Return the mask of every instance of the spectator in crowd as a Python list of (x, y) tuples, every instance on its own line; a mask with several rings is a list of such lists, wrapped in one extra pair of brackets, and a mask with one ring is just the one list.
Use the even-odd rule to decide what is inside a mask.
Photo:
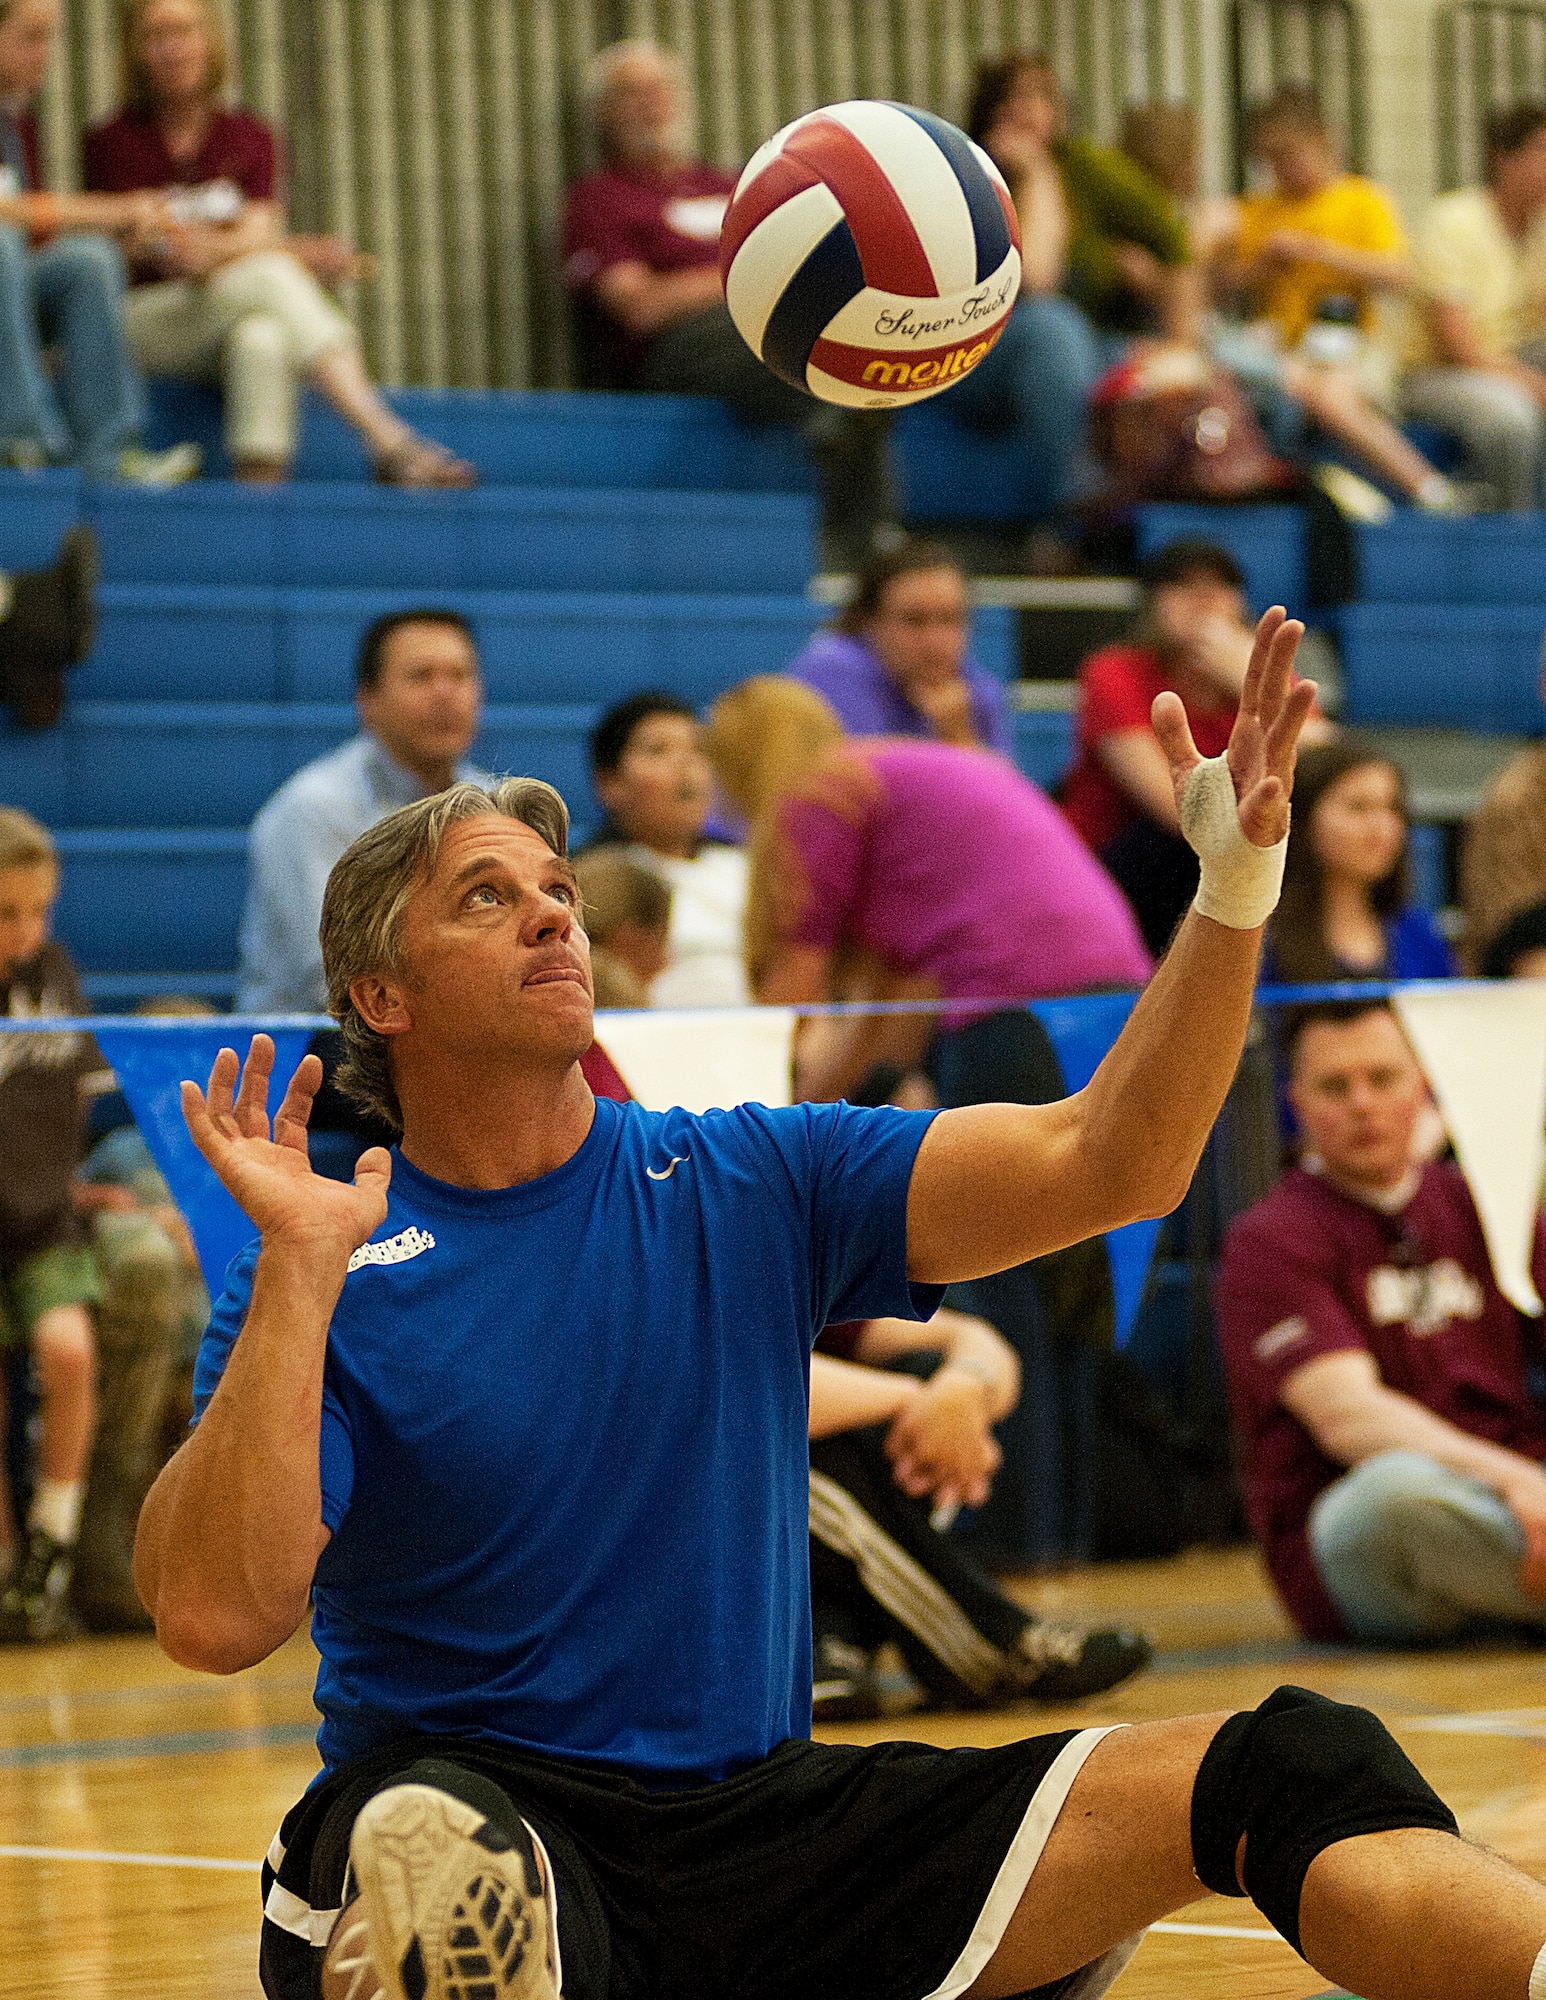
[(595, 385), (716, 397), (750, 426), (785, 424), (800, 429), (820, 475), (827, 562), (844, 568), (862, 561), (893, 512), (885, 414), (818, 405), (765, 367), (737, 332), (725, 306), (718, 266), (719, 230), (736, 178), (690, 155), (690, 109), (683, 66), (676, 55), (645, 39), (629, 39), (600, 51), (587, 74), (587, 99), (602, 165), (570, 188), (564, 230), (565, 272), (576, 305), (585, 361)]
[(371, 624), (361, 642), (354, 676), (360, 732), (348, 742), (302, 768), (280, 786), (255, 817), (249, 836), (247, 894), (241, 920), (238, 1009), (247, 1012), (323, 1012), (327, 1005), (318, 932), (325, 882), (334, 864), (355, 838), (395, 808), (464, 780), (483, 781), (466, 756), (480, 728), (482, 689), (474, 636), (462, 614), (432, 606), (389, 613)]
[(0, 454), (19, 465), (78, 464), (89, 477), (158, 485), (189, 478), (199, 470), (199, 452), (189, 444), (150, 454), (140, 444), (144, 423), (143, 388), (124, 328), (124, 244), (162, 225), (162, 205), (147, 194), (54, 194), (43, 191), (38, 131), (30, 105), (42, 87), (58, 36), (59, 0), (0, 0), (0, 251)]
[[(1427, 1096), (1422, 1074), (1388, 1006), (1354, 1002), (1308, 1008), (1289, 1028), (1292, 1100), (1306, 1144), (1305, 1159), (1227, 1235), (1216, 1300), (1228, 1393), (1242, 1452), (1246, 1509), (1280, 1597), (1307, 1637), (1415, 1643), (1451, 1638), (1480, 1621), (1546, 1627), (1546, 1420), (1530, 1389), (1543, 1358), (1540, 1322), (1527, 1319), (1498, 1292), (1473, 1200), (1453, 1163), (1412, 1164), (1413, 1135)], [(1537, 1284), (1546, 1284), (1546, 1232), (1538, 1225), (1533, 1261)]]
[(1103, 366), (1101, 334), (1112, 340), (1147, 323), (1148, 311), (1131, 285), (1129, 271), (1136, 258), (1164, 275), (1160, 318), (1176, 332), (1188, 322), (1185, 231), (1170, 202), (1145, 174), (1115, 153), (1066, 134), (1061, 86), (1044, 56), (1020, 54), (986, 62), (977, 70), (966, 129), (997, 163), (1015, 198), (1022, 235), (1022, 285), (1009, 322), (989, 355), (938, 406), (949, 421), (1012, 439), (1033, 466), (1045, 516), (1054, 516), (1077, 500), (1084, 478), (1089, 399)]
[(1529, 906), (1513, 917), (1491, 942), (1481, 962), (1481, 976), (1490, 979), (1546, 979), (1546, 903)]
[[(1326, 433), (1407, 498), (1441, 498), (1445, 489), (1427, 486), (1435, 470), (1368, 395), (1353, 371), (1284, 351), (1272, 322), (1248, 326), (1221, 275), (1242, 227), (1242, 206), (1236, 198), (1204, 196), (1199, 189), (1197, 124), (1193, 107), (1182, 102), (1129, 106), (1122, 123), (1122, 148), (1174, 198), (1186, 223), (1201, 303), (1200, 337), (1211, 359), (1235, 378), (1250, 401), (1275, 452), (1298, 461), (1314, 450), (1313, 431)], [(1342, 467), (1316, 469), (1334, 497), (1349, 493)]]
[(1418, 230), (1417, 285), (1420, 307), (1404, 390), (1407, 414), (1451, 431), (1465, 446), (1473, 475), (1487, 485), (1498, 507), (1522, 513), (1541, 505), (1546, 457), (1546, 105), (1532, 104), (1493, 112), (1486, 123), (1486, 185), (1442, 194), (1431, 204)]
[[(1197, 887), (1197, 860), (1182, 837), (1166, 761), (1150, 722), (1154, 699), (1167, 688), (1181, 696), (1198, 750), (1206, 757), (1222, 754), (1228, 743), (1251, 650), (1242, 572), (1229, 551), (1214, 543), (1187, 537), (1166, 545), (1148, 557), (1139, 570), (1146, 598), (1130, 638), (1094, 653), (1080, 668), (1075, 761), (1062, 790), (1063, 811), (1128, 897), (1151, 953), (1162, 953)], [(1313, 717), (1306, 738), (1313, 741), (1317, 726)]]
[(88, 526), (78, 521), (63, 533), (54, 562), (47, 569), (0, 574), (0, 696), (15, 728), (33, 730), (53, 727), (62, 713), (67, 668), (80, 663), (89, 651), (95, 631), (95, 591), (99, 565), (96, 539)]
[(616, 849), (602, 847), (578, 856), (575, 866), (583, 907), (583, 923), (591, 948), (592, 981), (597, 1008), (640, 1008), (649, 1006), (652, 986), (667, 966), (673, 891), (655, 868), (643, 866)]
[[(169, 1394), (178, 1365), (190, 1367), (210, 1309), (192, 1236), (138, 1128), (131, 1122), (109, 1131), (93, 1148), (77, 1174), (76, 1207), (88, 1215), (103, 1294), (94, 1316), (98, 1356), (98, 1405), (104, 1413), (93, 1442), (70, 1594), (72, 1612), (92, 1631), (147, 1631), (154, 1628), (134, 1589), (131, 1560), (135, 1525), (140, 1507), (161, 1462), (160, 1443)], [(208, 1016), (208, 1003), (171, 994), (145, 1003), (138, 1011), (148, 1017)]]
[(943, 1706), (989, 1707), (1028, 1698), (1061, 1702), (1101, 1692), (1145, 1666), (1151, 1650), (1141, 1635), (1120, 1628), (1084, 1631), (1037, 1618), (999, 1590), (942, 1530), (959, 1505), (982, 1505), (1001, 1456), (991, 1427), (1019, 1401), (1020, 1365), (1014, 1350), (992, 1326), (969, 1315), (941, 1307), (928, 1322), (883, 1319), (826, 1328), (812, 1357), (810, 1393), (810, 1512), (816, 1720), (895, 1713), (878, 1653), (888, 1643), (897, 1645), (926, 1699)]
[[(1462, 505), (1456, 490), (1390, 423), (1374, 420), (1395, 401), (1395, 359), (1381, 336), (1379, 301), (1408, 292), (1413, 278), (1399, 216), (1388, 194), (1374, 182), (1342, 170), (1333, 137), (1312, 87), (1291, 83), (1251, 111), (1247, 124), (1249, 151), (1271, 172), (1274, 190), (1241, 198), (1239, 232), (1221, 261), (1221, 282), (1246, 300), (1269, 345), (1235, 335), (1216, 351), (1225, 364), (1247, 379), (1261, 352), (1282, 354), (1301, 365), (1280, 374), (1285, 391), (1311, 409), (1415, 504), (1427, 511), (1454, 512)], [(1359, 504), (1345, 477), (1323, 471), (1321, 481), (1334, 500), (1353, 509)]]
[(591, 849), (615, 849), (621, 857), (655, 873), (671, 890), (666, 964), (651, 983), (651, 1003), (658, 1007), (740, 1006), (750, 1001), (743, 960), (743, 927), (747, 888), (747, 859), (739, 848), (708, 833), (714, 786), (695, 711), (683, 700), (663, 691), (642, 691), (609, 709), (593, 731), (589, 746), (593, 785), (606, 816)]
[[(1546, 745), (1534, 745), (1516, 754), (1494, 775), (1466, 829), (1460, 867), (1461, 900), (1465, 918), (1463, 945), (1468, 969), (1478, 972), (1493, 941), (1519, 912), (1546, 902)], [(1546, 685), (1546, 650), (1543, 646), (1543, 681)]]
[(367, 267), (351, 246), (334, 238), (290, 236), (285, 226), (283, 177), (276, 134), (261, 118), (221, 102), (226, 70), (224, 32), (216, 0), (130, 0), (121, 13), (124, 110), (87, 131), (84, 144), (86, 186), (121, 199), (149, 189), (163, 199), (158, 221), (138, 232), (131, 248), (135, 281), (125, 304), (125, 323), (139, 363), (149, 374), (219, 380), (224, 388), (226, 445), (237, 479), (264, 484), (287, 478), (297, 447), (299, 387), (308, 382), (362, 437), (378, 481), (412, 487), (463, 487), (476, 483), (475, 468), (414, 431), (392, 410), (368, 378), (356, 331), (321, 286), (360, 276)]
[(1412, 903), (1405, 786), (1402, 771), (1368, 742), (1348, 733), (1302, 751), (1296, 782), (1296, 809), (1291, 829), (1281, 900), (1269, 926), (1262, 977), (1304, 982), (1353, 978), (1443, 978), (1457, 972), (1452, 952), (1429, 912)]
[[(37, 1472), (23, 1538), (0, 1599), (0, 1640), (47, 1640), (69, 1630), (68, 1598), (96, 1414), (96, 1345), (91, 1310), (102, 1295), (99, 1273), (71, 1192), (83, 1145), (81, 1083), (101, 1066), (92, 1040), (68, 1022), (88, 1011), (68, 952), (50, 936), (50, 919), (60, 883), (56, 850), (46, 830), (25, 812), (0, 806), (0, 1017), (63, 1024), (0, 1037), (0, 1360), (29, 1351), (41, 1396)], [(0, 1479), (0, 1542), (16, 1547), (4, 1479)]]
[(967, 581), (958, 561), (944, 545), (916, 539), (872, 555), (858, 575), (853, 592), (833, 624), (815, 634), (786, 671), (824, 697), (850, 734), (924, 737), (1013, 755), (1012, 721), (1003, 684), (972, 662), (967, 654), (971, 617)]
[[(890, 998), (900, 985), (952, 1005), (936, 1062), (946, 1069), (971, 1020), (1030, 1021), (1022, 1005), (1000, 1016), (991, 1003), (1144, 982), (1152, 966), (1117, 888), (1043, 793), (1002, 758), (949, 744), (901, 739), (847, 739), (834, 711), (809, 689), (782, 677), (755, 677), (721, 697), (710, 714), (707, 749), (725, 794), (751, 827), (745, 955), (757, 1000), (788, 1005), (831, 1000), (862, 958), (872, 998)], [(877, 1023), (863, 1020), (810, 1023), (797, 1055), (797, 1095), (817, 1100), (840, 1098), (881, 1056)]]

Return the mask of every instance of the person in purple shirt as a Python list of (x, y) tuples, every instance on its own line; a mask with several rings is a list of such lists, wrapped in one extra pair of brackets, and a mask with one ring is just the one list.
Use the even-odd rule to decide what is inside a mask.
[[(764, 1003), (915, 999), (962, 1003), (925, 1015), (806, 1020), (796, 1048), (795, 1095), (803, 1099), (917, 1103), (1049, 1102), (1066, 1093), (1051, 1039), (1026, 999), (1143, 985), (1153, 966), (1122, 892), (1052, 802), (1004, 758), (979, 748), (896, 737), (846, 738), (837, 714), (817, 693), (784, 677), (756, 677), (727, 692), (712, 709), (704, 742), (723, 792), (751, 827), (745, 958), (752, 991)], [(1028, 1359), (1047, 1337), (1101, 1342), (1115, 1325), (1105, 1247), (1098, 1239), (977, 1282), (970, 1307), (1000, 1327)]]
[(1013, 755), (1012, 725), (1004, 685), (969, 659), (970, 604), (965, 576), (947, 547), (918, 539), (876, 554), (860, 571), (853, 595), (833, 625), (818, 631), (785, 671), (823, 697), (851, 735), (921, 737)]

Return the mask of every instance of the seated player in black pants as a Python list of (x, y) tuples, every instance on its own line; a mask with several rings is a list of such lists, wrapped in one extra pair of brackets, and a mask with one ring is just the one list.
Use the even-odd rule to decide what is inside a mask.
[(1116, 1627), (1089, 1631), (1037, 1618), (1000, 1590), (943, 1530), (958, 1507), (983, 1505), (1002, 1456), (991, 1426), (1016, 1406), (1021, 1368), (1012, 1345), (983, 1320), (942, 1306), (929, 1323), (887, 1318), (825, 1329), (812, 1356), (810, 1513), (815, 1716), (819, 1720), (872, 1716), (918, 1705), (916, 1688), (898, 1704), (874, 1655), (894, 1641), (927, 1697), (941, 1706), (990, 1707), (1028, 1698), (1059, 1703), (1099, 1693), (1146, 1666), (1152, 1651), (1142, 1635)]
[(1127, 1960), (1143, 1927), (1208, 1888), (1247, 1894), (1327, 1978), (1373, 2000), (1539, 2000), (1546, 1991), (1546, 1889), (1456, 1836), (1455, 1821), (1372, 1714), (1287, 1688), (1250, 1713), (1061, 1732), (981, 1750), (810, 1742), (806, 1351), (829, 1320), (931, 1314), (945, 1285), (1172, 1206), (1184, 1192), (1241, 1055), (1264, 923), (1277, 893), (1303, 692), (1288, 691), (1297, 627), (1265, 619), (1228, 765), (1198, 760), (1177, 703), (1158, 715), (1203, 869), (1197, 903), (1111, 1054), (1086, 1089), (1066, 1102), (915, 1113), (832, 1104), (662, 1115), (593, 1098), (578, 1064), (592, 1042), (592, 994), (560, 799), (531, 779), (455, 789), (399, 810), (361, 836), (332, 872), (321, 926), (330, 997), (350, 1047), (350, 1081), (401, 1129), (401, 1148), (362, 1155), (352, 1186), (310, 1173), (303, 1138), (321, 1064), (307, 1055), (268, 1125), (271, 1042), (226, 1052), (183, 1104), (197, 1143), (261, 1234), (235, 1263), (201, 1350), (194, 1427), (140, 1514), (135, 1576), (167, 1651), (187, 1666), (231, 1673), (268, 1656), (314, 1611), (323, 1768), (267, 1855), (261, 1974), (269, 1995), (392, 2000), (1002, 2000), (1036, 1990), (1093, 2000)]

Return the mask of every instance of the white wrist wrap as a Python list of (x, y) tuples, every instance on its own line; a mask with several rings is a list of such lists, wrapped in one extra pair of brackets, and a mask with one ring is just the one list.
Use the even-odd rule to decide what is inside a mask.
[(1277, 905), (1284, 871), (1287, 837), (1266, 849), (1250, 842), (1241, 829), (1233, 781), (1225, 755), (1199, 762), (1186, 781), (1179, 811), (1183, 835), (1200, 859), (1202, 873), (1194, 904), (1199, 913), (1228, 927), (1249, 930), (1263, 925)]
[(1546, 2000), (1546, 1946), (1544, 1946), (1533, 1964), (1528, 1987), (1528, 2000)]

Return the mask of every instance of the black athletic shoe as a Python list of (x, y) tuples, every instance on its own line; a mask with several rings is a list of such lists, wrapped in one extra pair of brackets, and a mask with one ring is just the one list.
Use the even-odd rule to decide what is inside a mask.
[(403, 1784), (375, 1795), (360, 1812), (351, 1834), (350, 1865), (360, 1891), (374, 1967), (386, 2000), (558, 2000), (551, 1963), (550, 1913), (533, 1842), (523, 1826), (509, 1834), (455, 1797), (427, 1785)]
[(814, 1643), (813, 1719), (818, 1722), (879, 1719), (883, 1711), (869, 1651), (831, 1634), (819, 1634)]
[(46, 1642), (70, 1636), (76, 1628), (67, 1603), (75, 1555), (72, 1547), (58, 1542), (38, 1527), (28, 1531), (17, 1567), (0, 1600), (0, 1641)]
[(1076, 1700), (1108, 1690), (1143, 1668), (1152, 1660), (1152, 1646), (1142, 1634), (1125, 1629), (1109, 1628), (1089, 1631), (1039, 1620), (1028, 1625), (1019, 1642), (1021, 1661), (1019, 1693), (1038, 1701), (1058, 1703)]

